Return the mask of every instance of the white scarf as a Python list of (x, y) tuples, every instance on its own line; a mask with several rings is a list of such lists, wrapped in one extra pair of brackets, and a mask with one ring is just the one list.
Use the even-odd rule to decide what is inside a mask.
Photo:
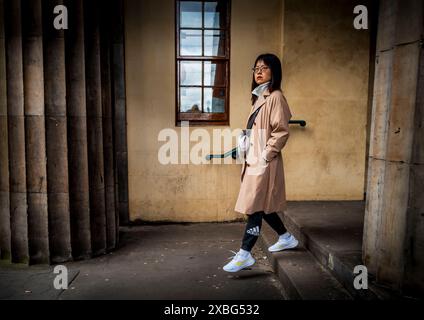
[(268, 87), (268, 86), (270, 83), (270, 81), (267, 82), (262, 84), (256, 87), (252, 92), (252, 94), (257, 96), (260, 97)]

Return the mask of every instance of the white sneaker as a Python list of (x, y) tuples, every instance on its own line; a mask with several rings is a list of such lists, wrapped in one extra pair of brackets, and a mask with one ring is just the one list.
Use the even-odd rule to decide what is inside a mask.
[(232, 257), (230, 259), (232, 258), (232, 261), (227, 264), (223, 267), (223, 270), (229, 272), (237, 272), (243, 269), (251, 266), (255, 264), (255, 260), (249, 252), (247, 256), (242, 254), (241, 250), (237, 253), (233, 251), (232, 252), (236, 255)]
[(282, 235), (276, 243), (268, 248), (269, 251), (272, 252), (276, 252), (285, 250), (290, 249), (296, 248), (298, 245), (298, 240), (292, 235), (286, 236)]

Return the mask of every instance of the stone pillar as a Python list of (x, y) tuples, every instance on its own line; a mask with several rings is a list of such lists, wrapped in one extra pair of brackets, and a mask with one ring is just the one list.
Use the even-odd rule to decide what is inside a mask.
[(424, 49), (421, 45), (417, 100), (415, 112), (414, 129), (414, 141), (410, 171), (410, 182), (409, 201), (407, 213), (408, 217), (407, 240), (407, 254), (404, 283), (404, 288), (407, 293), (415, 296), (424, 295), (424, 276), (423, 272), (424, 268)]
[[(363, 259), (370, 272), (375, 274), (378, 282), (388, 285), (397, 290), (402, 290), (405, 283), (405, 267), (414, 254), (414, 261), (421, 261), (424, 251), (416, 252), (412, 248), (423, 248), (423, 238), (414, 236), (416, 228), (422, 231), (423, 216), (422, 193), (417, 192), (417, 188), (422, 185), (422, 159), (415, 150), (422, 150), (422, 128), (422, 117), (418, 120), (422, 107), (417, 90), (420, 71), (420, 54), (422, 50), (423, 30), (423, 2), (419, 0), (396, 1), (386, 0), (380, 2), (380, 10), (376, 66), (369, 161), (369, 174), (367, 192), (363, 248)], [(411, 218), (415, 221), (414, 226), (410, 224)], [(424, 268), (422, 261), (419, 268)]]
[[(83, 259), (108, 252), (117, 247), (119, 232), (119, 222), (116, 206), (116, 169), (114, 134), (116, 100), (125, 109), (125, 92), (123, 80), (123, 35), (118, 35), (111, 22), (117, 14), (122, 14), (122, 9), (115, 11), (117, 2), (122, 7), (122, 0), (94, 1), (68, 0), (0, 0), (0, 202), (0, 258), (18, 263), (31, 264), (60, 263), (74, 259)], [(69, 29), (65, 32), (54, 28), (55, 13), (54, 8), (60, 4), (68, 5)], [(112, 33), (118, 39), (117, 56), (112, 48)], [(121, 78), (118, 82), (112, 78), (116, 73)], [(122, 124), (119, 130), (127, 130)]]
[(9, 172), (10, 178), (9, 182), (10, 194), (10, 221), (12, 262), (21, 263), (29, 263), (29, 258), (27, 213), (26, 165), (25, 158), (25, 130), (24, 107), (23, 69), (22, 56), (22, 40), (21, 17), (21, 0), (5, 0), (5, 14), (6, 54), (7, 64), (6, 68), (7, 80), (8, 137), (9, 143)]
[(125, 86), (124, 29), (124, 13), (122, 0), (112, 0), (113, 9), (114, 15), (112, 15), (112, 37), (113, 41), (112, 48), (112, 82), (114, 113), (114, 142), (116, 170), (115, 174), (117, 197), (117, 205), (119, 213), (119, 222), (116, 224), (127, 225), (129, 221), (128, 186), (128, 162), (127, 139), (126, 99)]
[(66, 57), (67, 93), (68, 137), (69, 171), (70, 213), (71, 219), (72, 251), (75, 259), (83, 259), (91, 257), (90, 207), (89, 198), (88, 165), (87, 142), (87, 132), (85, 66), (84, 41), (84, 19), (83, 0), (68, 0), (66, 3), (69, 15), (69, 29), (66, 33)]
[(104, 167), (105, 171), (105, 188), (107, 240), (107, 249), (113, 249), (116, 245), (116, 231), (117, 229), (115, 197), (114, 151), (113, 136), (112, 102), (111, 81), (111, 26), (110, 22), (111, 18), (111, 0), (103, 0), (101, 8), (101, 20), (100, 24), (101, 44), (101, 73), (102, 95), (103, 130)]
[(9, 170), (8, 137), (7, 104), (6, 75), (6, 55), (5, 46), (4, 23), (4, 0), (0, 0), (0, 260), (10, 260), (11, 249), (10, 228), (10, 217)]
[(54, 7), (64, 2), (53, 0), (43, 0), (44, 40), (45, 72), (45, 85), (47, 154), (48, 160), (47, 164), (48, 180), (49, 230), (51, 258), (52, 262), (60, 263), (71, 259), (71, 246), (69, 200), (68, 161), (67, 138), (66, 82), (65, 70), (65, 50), (64, 31), (55, 29), (53, 24), (54, 16)]
[(106, 242), (106, 223), (105, 192), (103, 146), (103, 122), (102, 115), (100, 49), (99, 10), (101, 4), (96, 0), (84, 1), (85, 27), (86, 82), (87, 108), (87, 126), (89, 173), (90, 207), (91, 224), (92, 246), (92, 251), (94, 255), (105, 254), (107, 245)]
[(42, 263), (49, 264), (48, 221), (47, 192), (46, 151), (46, 140), (44, 106), (43, 54), (41, 4), (41, 0), (22, 0), (23, 38), (23, 63), (24, 85), (25, 127), (27, 182), (28, 216), (28, 237), (29, 245), (30, 263), (37, 264)]

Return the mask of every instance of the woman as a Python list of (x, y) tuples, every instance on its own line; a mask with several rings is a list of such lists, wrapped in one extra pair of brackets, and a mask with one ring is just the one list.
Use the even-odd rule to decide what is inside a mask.
[(248, 215), (248, 219), (241, 249), (223, 269), (228, 272), (236, 272), (254, 264), (255, 260), (250, 253), (259, 236), (263, 218), (279, 236), (278, 241), (268, 249), (271, 253), (297, 247), (298, 241), (285, 228), (277, 213), (286, 209), (285, 188), (283, 162), (281, 152), (289, 137), (289, 122), (292, 116), (287, 102), (281, 90), (282, 72), (281, 62), (278, 57), (272, 54), (264, 54), (257, 58), (253, 69), (252, 94), (252, 108), (249, 118), (259, 109), (248, 139), (239, 139), (239, 145), (248, 140), (248, 145), (238, 147), (242, 150), (247, 150), (241, 174), (241, 186), (235, 209), (238, 212)]

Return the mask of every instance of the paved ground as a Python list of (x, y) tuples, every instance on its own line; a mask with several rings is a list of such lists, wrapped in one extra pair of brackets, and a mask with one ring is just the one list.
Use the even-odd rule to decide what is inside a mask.
[(252, 299), (283, 300), (281, 286), (263, 253), (257, 245), (253, 253), (258, 262), (251, 269), (234, 275), (223, 272), (222, 268), (232, 254), (229, 250), (238, 250), (244, 227), (244, 223), (230, 223), (228, 224), (204, 224), (141, 226), (122, 229), (120, 249), (111, 254), (91, 260), (65, 264), (69, 271), (69, 289), (64, 291), (54, 290), (53, 283), (55, 276), (52, 267), (32, 267), (0, 265), (0, 299), (138, 299), (151, 300), (155, 299), (190, 300), (248, 300)]

